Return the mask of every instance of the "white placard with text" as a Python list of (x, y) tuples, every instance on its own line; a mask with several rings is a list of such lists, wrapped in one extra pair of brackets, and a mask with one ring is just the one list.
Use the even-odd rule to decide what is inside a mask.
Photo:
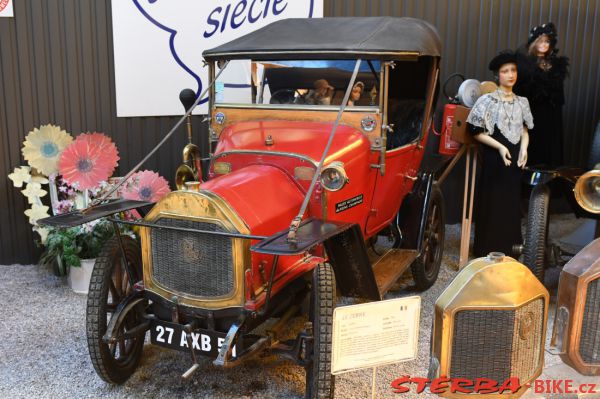
[[(190, 88), (200, 94), (207, 86), (208, 68), (203, 65), (202, 52), (242, 36), (277, 20), (289, 18), (323, 17), (323, 0), (112, 0), (113, 37), (117, 116), (150, 116), (181, 115), (184, 111), (179, 99), (181, 89)], [(249, 66), (229, 65), (225, 75), (231, 88), (249, 84)], [(202, 102), (194, 113), (203, 114), (207, 112), (206, 102)]]
[(411, 360), (415, 358), (417, 354), (421, 298), (417, 296), (408, 297), (349, 306), (339, 307), (334, 310), (333, 329), (332, 362), (332, 374), (338, 374), (364, 368), (368, 368)]
[(14, 0), (0, 0), (0, 17), (12, 17), (14, 16), (13, 3)]

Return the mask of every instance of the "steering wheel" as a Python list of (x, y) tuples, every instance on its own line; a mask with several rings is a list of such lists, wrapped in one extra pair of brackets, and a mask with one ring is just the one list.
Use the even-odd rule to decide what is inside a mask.
[(272, 94), (269, 103), (272, 104), (290, 104), (294, 103), (295, 97), (295, 90), (291, 89), (279, 89)]

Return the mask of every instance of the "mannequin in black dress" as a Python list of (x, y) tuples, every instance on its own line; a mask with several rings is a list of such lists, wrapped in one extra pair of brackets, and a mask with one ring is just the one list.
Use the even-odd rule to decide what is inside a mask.
[(476, 187), (474, 256), (481, 257), (495, 250), (512, 256), (512, 245), (522, 243), (520, 206), (521, 170), (527, 163), (527, 151), (529, 138), (527, 129), (533, 128), (533, 120), (527, 99), (514, 94), (512, 89), (517, 80), (517, 57), (515, 53), (506, 51), (501, 53), (490, 62), (489, 69), (495, 73), (499, 86), (498, 90), (481, 96), (472, 108), (467, 120), (469, 127), (476, 140), (481, 143), (480, 149), (482, 161), (481, 175)]
[(554, 24), (551, 22), (531, 28), (527, 44), (519, 48), (519, 79), (514, 88), (515, 93), (528, 99), (531, 107), (531, 111), (537, 126), (530, 131), (529, 158), (529, 164), (533, 166), (545, 166), (554, 168), (563, 165), (563, 131), (562, 108), (564, 101), (564, 81), (568, 74), (568, 67), (569, 61), (567, 57), (559, 56), (556, 48), (557, 34)]

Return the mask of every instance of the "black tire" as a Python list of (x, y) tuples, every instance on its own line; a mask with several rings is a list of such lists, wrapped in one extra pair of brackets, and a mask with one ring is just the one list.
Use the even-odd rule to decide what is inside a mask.
[(313, 352), (307, 356), (310, 360), (306, 370), (306, 399), (328, 399), (333, 398), (335, 377), (331, 373), (332, 328), (333, 314), (336, 302), (336, 287), (335, 276), (330, 264), (325, 263), (317, 266), (313, 273), (313, 283), (309, 317), (313, 327)]
[[(106, 331), (108, 322), (112, 313), (123, 298), (131, 292), (128, 276), (123, 267), (118, 237), (114, 237), (106, 243), (96, 261), (92, 275), (88, 295), (86, 315), (86, 326), (88, 347), (92, 363), (98, 375), (107, 382), (114, 384), (120, 384), (124, 382), (133, 374), (141, 358), (145, 336), (144, 332), (132, 339), (123, 339), (114, 344), (110, 345), (104, 342), (102, 338)], [(142, 266), (140, 245), (130, 237), (122, 236), (123, 245), (128, 261), (133, 267), (136, 274), (135, 278), (138, 282), (142, 277)], [(119, 329), (121, 333), (127, 330), (128, 326), (133, 326), (139, 323), (138, 316), (132, 311)]]
[(528, 214), (525, 238), (523, 249), (523, 262), (543, 284), (544, 281), (544, 267), (546, 259), (547, 238), (548, 212), (550, 197), (550, 188), (545, 184), (539, 184), (532, 189), (529, 203)]
[(443, 253), (445, 234), (445, 212), (443, 196), (441, 190), (434, 184), (431, 194), (428, 211), (428, 215), (420, 254), (411, 266), (412, 275), (418, 289), (425, 290), (429, 288), (436, 282), (441, 265)]

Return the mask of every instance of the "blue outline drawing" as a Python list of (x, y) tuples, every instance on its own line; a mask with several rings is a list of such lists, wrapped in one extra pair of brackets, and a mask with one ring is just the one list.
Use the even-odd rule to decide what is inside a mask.
[[(193, 77), (197, 84), (196, 97), (201, 94), (203, 86), (201, 78), (181, 60), (176, 51), (174, 45), (174, 39), (178, 32), (178, 31), (167, 27), (159, 22), (149, 15), (139, 3), (139, 0), (132, 0), (134, 4), (141, 14), (157, 27), (169, 33), (170, 33), (169, 44), (170, 50), (176, 62), (180, 66), (189, 74)], [(250, 87), (248, 84), (226, 84), (225, 87), (235, 88)], [(314, 4), (314, 0), (310, 0), (309, 18), (313, 18)], [(205, 98), (199, 104), (203, 104), (207, 102), (209, 98)], [(155, 3), (158, 0), (146, 0), (151, 4)]]

